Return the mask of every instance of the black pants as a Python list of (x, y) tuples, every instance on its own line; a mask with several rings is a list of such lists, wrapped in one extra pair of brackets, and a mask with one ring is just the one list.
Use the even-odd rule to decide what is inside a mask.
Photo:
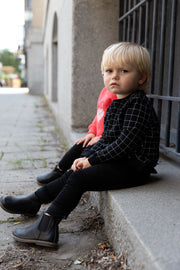
[(59, 166), (62, 171), (66, 171), (70, 168), (73, 163), (73, 161), (81, 156), (83, 149), (84, 151), (83, 144), (84, 143), (82, 143), (78, 145), (76, 144), (74, 145), (70, 148), (59, 162)]
[(83, 193), (87, 191), (102, 191), (115, 189), (119, 189), (144, 184), (148, 179), (149, 173), (141, 173), (130, 167), (126, 161), (121, 160), (100, 164), (84, 169), (74, 172), (71, 170), (67, 171), (63, 176), (48, 184), (37, 190), (36, 194), (39, 199), (41, 203), (52, 203), (48, 209), (47, 212), (52, 215), (55, 219), (60, 221), (62, 218), (66, 218), (69, 214), (77, 205)]

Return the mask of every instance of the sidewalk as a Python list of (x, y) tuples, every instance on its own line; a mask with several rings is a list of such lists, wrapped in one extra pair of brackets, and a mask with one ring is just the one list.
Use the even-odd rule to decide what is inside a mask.
[[(10, 95), (0, 94), (0, 188), (0, 196), (7, 194), (10, 195), (23, 195), (30, 194), (39, 187), (36, 182), (37, 175), (48, 171), (53, 168), (65, 151), (65, 144), (62, 138), (58, 137), (57, 128), (52, 115), (42, 97), (23, 94)], [(15, 215), (7, 213), (0, 208), (0, 269), (44, 269), (55, 269), (84, 269), (84, 266), (73, 264), (77, 259), (86, 256), (101, 242), (107, 241), (104, 231), (100, 229), (102, 224), (101, 218), (97, 216), (97, 212), (82, 201), (75, 211), (64, 221), (60, 224), (59, 247), (57, 250), (19, 243), (14, 241), (12, 237), (12, 231), (18, 227), (25, 227), (31, 224), (35, 221), (37, 217), (31, 218), (24, 217), (20, 215)], [(46, 209), (47, 206), (43, 206), (41, 210)]]

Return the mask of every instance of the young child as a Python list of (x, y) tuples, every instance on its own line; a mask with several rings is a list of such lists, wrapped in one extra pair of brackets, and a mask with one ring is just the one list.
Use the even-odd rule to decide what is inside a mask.
[(88, 127), (88, 132), (85, 137), (82, 138), (77, 141), (76, 144), (71, 147), (55, 167), (53, 170), (47, 173), (38, 176), (37, 179), (38, 184), (42, 184), (41, 185), (49, 183), (62, 176), (64, 172), (68, 170), (71, 166), (73, 162), (76, 158), (79, 158), (81, 154), (85, 147), (89, 147), (93, 145), (101, 138), (104, 128), (104, 117), (107, 109), (114, 99), (117, 99), (117, 96), (109, 91), (104, 87), (101, 91), (97, 103), (97, 113), (94, 119), (90, 125)]
[(72, 210), (76, 207), (83, 193), (87, 191), (100, 191), (124, 188), (146, 183), (150, 174), (154, 169), (157, 163), (159, 155), (159, 123), (151, 103), (146, 96), (145, 91), (148, 87), (151, 75), (150, 66), (150, 57), (148, 51), (144, 48), (136, 44), (125, 42), (112, 45), (105, 50), (102, 59), (101, 67), (105, 86), (110, 92), (116, 94), (118, 99), (114, 100), (108, 108), (104, 120), (104, 131), (100, 140), (95, 144), (78, 159), (73, 162), (72, 169), (64, 173), (62, 177), (42, 187), (32, 194), (27, 196), (20, 197), (10, 196), (5, 196), (1, 198), (1, 207), (7, 212), (24, 214), (29, 215), (34, 215), (39, 211), (41, 204), (52, 202), (45, 213), (42, 213), (38, 220), (32, 225), (26, 228), (18, 228), (13, 233), (14, 239), (21, 242), (30, 243), (52, 247), (56, 247), (58, 242), (58, 224), (62, 219), (67, 217)]

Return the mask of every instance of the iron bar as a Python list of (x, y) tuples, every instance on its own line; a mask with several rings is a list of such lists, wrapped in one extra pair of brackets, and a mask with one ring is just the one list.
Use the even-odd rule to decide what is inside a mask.
[(168, 96), (164, 96), (153, 94), (149, 94), (147, 95), (150, 99), (151, 98), (159, 100), (171, 101), (176, 102), (180, 102), (180, 97)]
[[(124, 19), (123, 22), (123, 41), (127, 40), (126, 39), (126, 19)], [(125, 1), (124, 6), (124, 13), (126, 13), (127, 9), (127, 1)], [(120, 22), (120, 21), (119, 20), (119, 22)]]
[[(132, 37), (132, 42), (135, 42), (136, 38), (136, 11), (134, 11), (133, 14), (133, 22)], [(134, 0), (134, 7), (136, 4), (136, 0)]]
[(141, 44), (142, 30), (142, 6), (140, 6), (139, 15), (139, 22), (138, 37), (138, 44)]
[(148, 31), (149, 27), (148, 29), (149, 23), (148, 24), (149, 12), (149, 3), (147, 0), (146, 4), (145, 17), (145, 32), (144, 45), (147, 49), (148, 45)]
[[(135, 6), (128, 11), (129, 12), (124, 13), (124, 15), (120, 17), (118, 21), (121, 22), (122, 21), (135, 11), (147, 1), (148, 0), (143, 0), (140, 2)], [(125, 3), (126, 5), (126, 1), (124, 1)]]
[[(172, 0), (172, 4), (171, 19), (170, 38), (170, 46), (169, 61), (168, 80), (167, 95), (171, 96), (172, 95), (173, 77), (173, 73), (174, 55), (174, 50), (175, 50), (174, 46), (175, 40), (175, 23), (176, 5), (176, 0)], [(167, 106), (166, 120), (165, 139), (165, 146), (169, 146), (170, 142), (170, 129), (171, 121), (172, 105), (172, 101), (168, 101)]]
[(157, 0), (154, 0), (153, 5), (153, 15), (152, 30), (152, 34), (151, 51), (151, 62), (152, 76), (151, 81), (150, 90), (153, 95), (154, 91), (154, 78), (155, 62), (155, 44), (156, 32), (156, 28), (157, 12)]
[[(178, 115), (177, 128), (176, 143), (176, 152), (179, 153), (180, 153), (180, 104), (179, 102), (178, 109)], [(180, 95), (180, 81), (179, 83), (179, 97)]]
[[(159, 81), (158, 88), (158, 94), (161, 95), (162, 95), (163, 91), (163, 83), (164, 65), (164, 59), (165, 39), (165, 20), (166, 12), (165, 14), (166, 9), (165, 7), (166, 1), (164, 0), (162, 0), (161, 21), (161, 26), (160, 43), (160, 49), (159, 66), (159, 74), (158, 83)], [(162, 106), (162, 102), (160, 99), (158, 102), (158, 112), (159, 120), (161, 120)]]
[[(130, 30), (131, 24), (131, 16), (129, 15), (127, 20), (128, 20), (127, 34), (127, 41), (130, 41), (130, 36), (131, 28)], [(129, 0), (128, 6), (128, 10), (132, 9), (131, 8), (131, 0)]]

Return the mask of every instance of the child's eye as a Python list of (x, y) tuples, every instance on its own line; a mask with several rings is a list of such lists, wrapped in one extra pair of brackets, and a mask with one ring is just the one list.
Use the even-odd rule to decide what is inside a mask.
[(129, 71), (127, 70), (121, 70), (122, 73), (127, 73)]
[(112, 73), (112, 69), (107, 69), (106, 72), (108, 73)]

